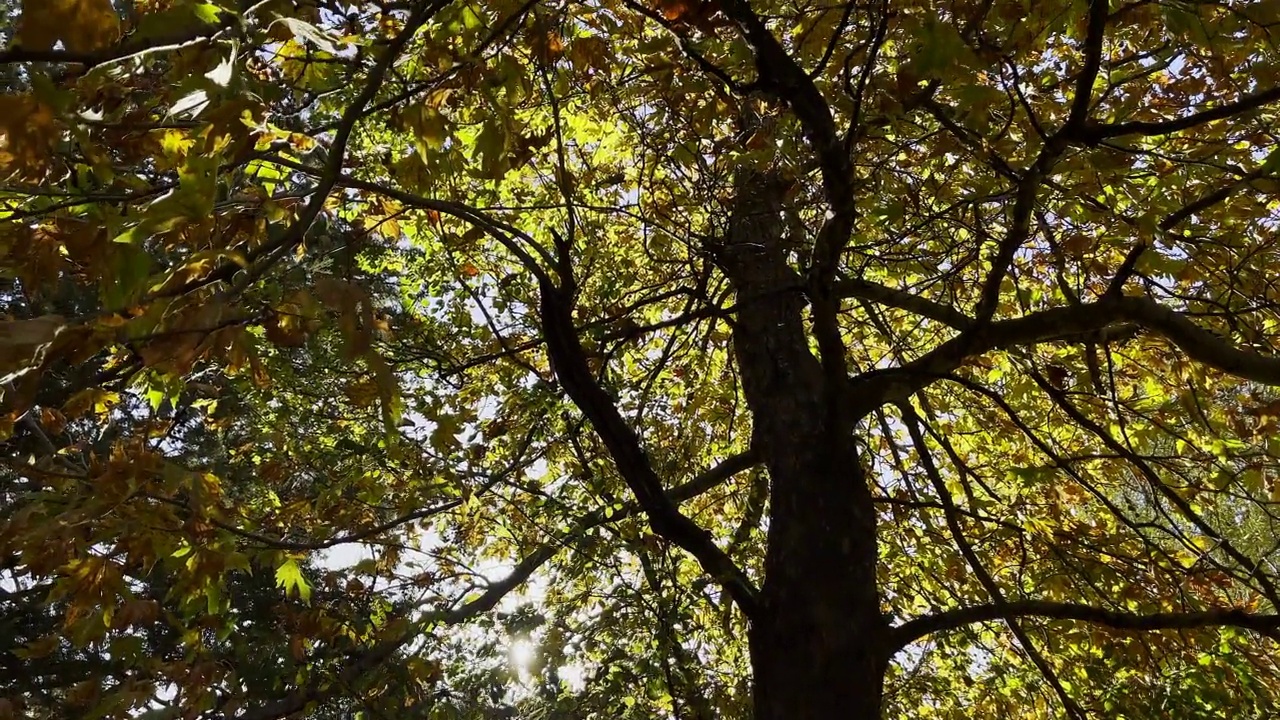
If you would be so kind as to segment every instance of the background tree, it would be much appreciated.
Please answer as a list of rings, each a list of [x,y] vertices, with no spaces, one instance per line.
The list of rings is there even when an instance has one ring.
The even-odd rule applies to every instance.
[[[705,2],[26,0],[0,16],[0,252],[7,319],[0,326],[6,464],[0,477],[3,717],[656,717],[1270,717],[1280,692],[1276,503],[1280,500],[1275,262],[1280,5],[1273,2]]]

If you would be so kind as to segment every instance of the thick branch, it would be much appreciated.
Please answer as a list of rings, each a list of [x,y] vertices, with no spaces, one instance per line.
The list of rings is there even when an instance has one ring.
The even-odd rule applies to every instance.
[[[964,364],[968,359],[991,351],[1035,344],[1107,330],[1117,325],[1132,324],[1165,338],[1192,359],[1231,375],[1269,385],[1280,386],[1280,358],[1243,349],[1197,325],[1186,315],[1166,307],[1151,298],[1130,296],[1109,296],[1095,302],[1034,312],[1019,318],[994,322],[967,333],[963,332],[902,367],[870,372],[854,379],[856,415],[860,417],[887,402],[897,402]]]
[[[839,298],[832,290],[840,257],[853,231],[855,216],[853,173],[850,153],[841,139],[830,106],[813,80],[785,49],[746,0],[725,0],[722,4],[725,14],[736,23],[753,52],[761,91],[787,105],[798,117],[819,164],[824,194],[830,213],[817,233],[810,260],[810,299],[813,311],[814,334],[820,351],[823,371],[830,386],[828,391],[834,401],[827,409],[834,414],[842,413],[844,404],[836,398],[847,373],[846,351],[838,325]]]
[[[1087,605],[1036,600],[1008,601],[1002,606],[987,604],[955,609],[920,617],[893,628],[892,633],[896,646],[901,647],[934,633],[954,630],[970,624],[1017,618],[1078,621],[1100,625],[1120,630],[1145,631],[1223,627],[1234,627],[1249,630],[1280,641],[1280,615],[1249,613],[1240,609],[1218,609],[1195,612],[1175,612],[1144,614],[1116,611]]]
[[[1088,120],[1093,88],[1101,67],[1109,4],[1108,0],[1090,0],[1087,33],[1083,48],[1084,66],[1078,77],[1070,113],[1062,132],[1070,136],[1084,128]]]
[[[1153,300],[1142,297],[1123,297],[1116,301],[1119,318],[1131,321],[1166,338],[1193,359],[1228,374],[1272,386],[1280,386],[1280,358],[1238,348],[1228,340],[1200,327],[1185,315],[1168,308]]]
[[[970,327],[974,321],[963,313],[949,306],[935,302],[909,292],[859,278],[850,278],[836,282],[835,293],[839,297],[860,299],[908,311],[922,317],[937,321],[958,330],[964,330]]]
[[[1084,140],[1096,142],[1109,138],[1133,135],[1149,137],[1167,135],[1180,131],[1190,129],[1215,121],[1234,117],[1251,111],[1273,102],[1280,101],[1280,85],[1243,96],[1235,101],[1183,117],[1165,121],[1139,121],[1089,126],[1082,133]]]
[[[557,375],[569,396],[584,414],[609,451],[619,472],[648,518],[653,531],[694,555],[706,571],[719,582],[745,615],[753,617],[756,607],[756,591],[749,579],[715,543],[710,533],[681,512],[666,494],[636,434],[618,410],[613,400],[596,380],[588,365],[582,345],[574,327],[570,301],[547,281],[542,280],[540,312],[548,353]]]

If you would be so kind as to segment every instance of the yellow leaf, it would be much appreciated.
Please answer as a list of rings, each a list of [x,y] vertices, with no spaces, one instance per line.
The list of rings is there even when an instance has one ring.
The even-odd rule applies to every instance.
[[[407,129],[411,131],[420,143],[419,152],[425,155],[427,150],[440,150],[449,136],[448,119],[437,109],[429,104],[424,104],[404,112],[403,121]]]
[[[119,400],[119,394],[99,388],[87,388],[76,393],[63,405],[62,411],[66,417],[76,418],[86,414],[91,410],[97,413],[101,413],[107,410]]]

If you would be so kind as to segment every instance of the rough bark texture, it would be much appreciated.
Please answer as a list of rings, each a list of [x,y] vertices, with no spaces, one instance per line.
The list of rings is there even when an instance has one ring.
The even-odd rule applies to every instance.
[[[801,280],[787,262],[780,208],[781,186],[767,177],[752,173],[739,177],[737,198],[721,262],[737,293],[739,311],[734,321],[734,349],[746,398],[753,415],[753,447],[761,454],[770,476],[770,508],[765,576],[750,640],[755,686],[755,720],[802,720],[822,718],[879,718],[885,668],[887,624],[880,611],[876,579],[877,556],[874,507],[852,438],[828,404],[840,395],[839,388],[827,388],[819,361],[810,350]]]

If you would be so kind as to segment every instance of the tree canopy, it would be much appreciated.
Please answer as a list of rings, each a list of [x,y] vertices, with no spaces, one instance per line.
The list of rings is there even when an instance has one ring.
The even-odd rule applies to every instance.
[[[1273,0],[843,0],[0,0],[0,719],[567,718],[1265,718],[1280,705],[1280,100],[1280,3]]]

